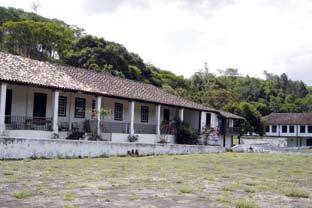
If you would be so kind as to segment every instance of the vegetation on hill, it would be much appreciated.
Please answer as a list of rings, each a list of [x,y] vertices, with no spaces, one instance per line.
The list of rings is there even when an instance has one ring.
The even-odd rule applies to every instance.
[[[178,76],[169,71],[162,70],[150,64],[144,63],[143,59],[137,54],[128,51],[123,45],[97,37],[85,34],[83,29],[76,26],[66,24],[62,21],[55,19],[49,19],[36,14],[13,8],[8,8],[0,7],[0,46],[1,50],[20,55],[40,60],[45,60],[63,63],[70,65],[82,67],[98,71],[105,71],[117,76],[152,84],[161,87],[166,91],[190,99],[208,106],[229,111],[245,117],[248,120],[245,126],[245,131],[263,133],[263,123],[261,117],[272,112],[308,112],[312,111],[312,93],[311,88],[307,87],[303,82],[290,80],[285,73],[279,76],[265,71],[265,79],[254,78],[247,76],[241,76],[237,69],[230,68],[219,72],[219,74],[208,73],[207,69],[200,70],[194,74],[191,78],[187,79],[182,76]]]

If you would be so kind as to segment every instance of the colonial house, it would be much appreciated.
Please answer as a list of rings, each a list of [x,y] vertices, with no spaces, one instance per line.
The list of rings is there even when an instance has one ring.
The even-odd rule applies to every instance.
[[[299,146],[312,146],[312,113],[273,113],[263,118],[265,119],[266,125],[266,135],[274,137],[286,137],[288,146],[292,147]]]
[[[91,132],[95,132],[97,139],[115,142],[128,142],[128,135],[138,135],[138,143],[155,143],[162,142],[175,143],[174,130],[171,125],[175,118],[179,118],[201,133],[207,128],[214,129],[217,144],[229,147],[233,145],[233,135],[238,135],[239,129],[235,124],[242,118],[233,114],[206,107],[202,105],[165,92],[161,89],[152,85],[124,79],[107,74],[79,68],[35,60],[0,52],[0,130],[2,136],[19,138],[62,139],[78,139]]]

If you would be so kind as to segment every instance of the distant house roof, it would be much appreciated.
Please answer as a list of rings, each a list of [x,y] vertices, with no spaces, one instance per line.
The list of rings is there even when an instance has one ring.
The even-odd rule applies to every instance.
[[[243,120],[244,118],[239,116],[225,111],[221,111],[219,110],[220,115],[226,118],[241,119]]]
[[[270,125],[307,125],[311,124],[312,126],[312,113],[273,113],[269,115],[264,117],[265,122]]]
[[[8,53],[0,52],[0,81],[12,82],[15,83],[26,84],[63,90],[79,91],[81,92],[107,96],[117,97],[155,103],[176,106],[205,111],[216,112],[220,112],[216,110],[186,99],[165,92],[161,89],[152,85],[113,76],[106,73],[102,73],[80,68],[47,62],[44,62],[32,59],[14,55]]]

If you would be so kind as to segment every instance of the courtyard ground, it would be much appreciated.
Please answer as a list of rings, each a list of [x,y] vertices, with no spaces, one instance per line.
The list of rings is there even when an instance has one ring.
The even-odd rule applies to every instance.
[[[140,157],[136,158],[126,157],[119,157],[88,159],[71,159],[0,161],[0,207],[104,207],[217,207],[312,207],[312,156],[277,154],[229,153],[221,154],[161,156]]]

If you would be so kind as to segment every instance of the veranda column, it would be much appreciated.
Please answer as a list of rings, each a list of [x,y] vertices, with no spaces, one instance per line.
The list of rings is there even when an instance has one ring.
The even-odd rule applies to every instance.
[[[135,133],[134,130],[134,115],[135,105],[135,101],[132,101],[128,104],[130,104],[129,109],[130,123],[130,127],[129,134],[132,135]]]
[[[200,122],[199,123],[199,132],[201,135],[204,131],[206,127],[206,119],[207,113],[202,111],[199,111]]]
[[[5,110],[6,100],[7,84],[3,83],[1,83],[1,87],[0,91],[1,95],[0,100],[0,134],[2,134],[4,132],[5,128]]]
[[[160,119],[161,121],[160,116],[161,112],[160,114],[161,110],[161,105],[157,105],[156,108],[156,134],[159,135],[161,134],[160,127],[161,123]]]
[[[180,121],[183,121],[184,119],[184,109],[182,108],[180,109],[179,110],[179,117]]]
[[[52,98],[53,104],[53,127],[52,125],[53,131],[54,133],[58,133],[58,114],[59,98],[59,91],[54,91],[53,94],[53,100]]]
[[[100,136],[101,130],[100,126],[101,120],[101,108],[102,98],[103,97],[99,96],[98,95],[96,103],[97,107],[96,105],[97,119],[97,135]]]

